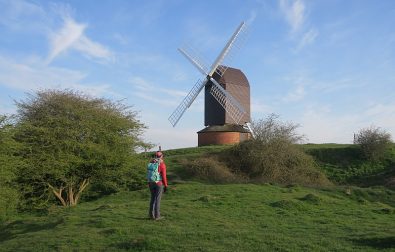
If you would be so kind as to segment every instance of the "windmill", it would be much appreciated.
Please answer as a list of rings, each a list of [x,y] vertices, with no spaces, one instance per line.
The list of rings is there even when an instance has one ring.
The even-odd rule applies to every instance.
[[[243,21],[238,27],[212,65],[209,69],[202,59],[192,48],[180,48],[178,49],[199,71],[205,77],[198,80],[191,90],[174,111],[168,118],[174,128],[188,107],[189,108],[203,88],[205,93],[205,128],[198,132],[198,145],[220,144],[233,143],[245,140],[251,137],[252,132],[249,126],[250,118],[250,87],[247,79],[241,70],[223,65],[224,61],[234,57],[236,50],[240,49],[242,44],[246,38],[247,25]]]

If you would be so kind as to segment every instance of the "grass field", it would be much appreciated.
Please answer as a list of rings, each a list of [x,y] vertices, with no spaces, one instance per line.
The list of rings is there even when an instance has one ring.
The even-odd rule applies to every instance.
[[[25,215],[7,224],[0,232],[1,251],[104,251],[121,250],[144,251],[156,250],[169,251],[354,251],[395,251],[395,192],[380,188],[374,189],[346,188],[316,189],[296,187],[282,187],[271,185],[210,185],[191,182],[189,183],[173,185],[163,199],[162,214],[167,218],[161,221],[152,221],[147,219],[148,191],[144,190],[132,192],[125,192],[81,204],[77,207],[67,209],[55,208],[46,216]]]
[[[152,251],[156,250],[167,251],[395,251],[395,191],[381,187],[362,188],[353,186],[335,186],[328,188],[311,188],[296,186],[237,184],[215,185],[180,179],[178,175],[182,172],[182,166],[178,163],[180,159],[191,159],[208,152],[216,152],[227,147],[213,147],[204,149],[193,148],[168,151],[167,155],[170,184],[170,189],[163,197],[162,212],[166,219],[159,221],[147,220],[147,211],[149,195],[147,188],[132,192],[123,192],[88,202],[83,202],[76,207],[70,208],[52,207],[47,214],[20,214],[0,227],[0,251]]]

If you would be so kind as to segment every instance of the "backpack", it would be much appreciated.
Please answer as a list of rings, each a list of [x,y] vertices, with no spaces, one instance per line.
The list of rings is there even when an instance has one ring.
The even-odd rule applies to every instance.
[[[159,168],[160,163],[160,159],[154,159],[154,162],[151,161],[147,166],[147,178],[148,182],[157,182],[162,180],[162,176],[160,174],[158,170]]]

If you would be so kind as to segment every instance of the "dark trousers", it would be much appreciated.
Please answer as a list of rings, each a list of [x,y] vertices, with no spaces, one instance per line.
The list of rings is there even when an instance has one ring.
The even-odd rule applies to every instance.
[[[149,217],[153,219],[159,218],[160,216],[160,206],[161,198],[163,191],[163,186],[161,185],[157,185],[156,183],[152,182],[149,183],[149,187],[151,194],[151,196],[149,210]]]

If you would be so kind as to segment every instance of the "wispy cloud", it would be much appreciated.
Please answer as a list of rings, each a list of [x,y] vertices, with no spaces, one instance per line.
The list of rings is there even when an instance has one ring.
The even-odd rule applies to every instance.
[[[90,95],[97,96],[103,96],[101,95],[112,93],[110,85],[106,84],[93,83],[91,84],[82,84],[87,76],[88,74],[81,71],[66,69],[67,68],[52,67],[47,65],[39,59],[34,59],[32,58],[16,62],[13,59],[0,56],[0,86],[5,86],[17,90],[30,92],[38,89],[47,88],[70,88],[82,91]]]
[[[306,6],[303,0],[279,0],[279,5],[281,13],[283,14],[286,21],[290,27],[290,39],[297,41],[294,51],[296,53],[303,49],[305,47],[309,45],[314,43],[319,34],[319,32],[315,28],[308,24],[308,18],[306,12]]]
[[[249,17],[246,22],[248,25],[251,25],[255,20],[257,16],[257,12],[254,10],[253,9],[250,13]]]
[[[302,49],[303,48],[308,45],[313,44],[318,35],[318,31],[312,28],[313,29],[311,29],[305,33],[303,35],[299,42],[298,47],[297,45],[296,51],[298,51]]]
[[[261,115],[260,114],[270,113],[274,110],[269,105],[265,104],[260,100],[254,97],[251,97],[251,113],[253,114],[253,118],[255,116]]]
[[[51,50],[48,56],[47,62],[49,63],[56,57],[61,53],[65,51],[74,45],[83,35],[86,25],[76,23],[75,21],[70,18],[65,18],[64,21],[63,27],[59,30],[50,35]]]
[[[301,129],[302,133],[306,134],[309,142],[316,143],[351,143],[353,138],[353,133],[358,129],[359,119],[357,115],[335,115],[329,107],[316,104],[306,109],[303,113],[298,119],[301,125]]]
[[[128,81],[133,85],[134,89],[133,94],[138,97],[150,102],[153,103],[175,108],[182,99],[184,97],[188,94],[186,92],[172,89],[161,88],[160,85],[155,85],[145,79],[141,77],[133,77]]]
[[[338,143],[351,143],[353,139],[353,134],[359,131],[360,129],[368,127],[372,125],[388,130],[388,132],[395,132],[395,103],[391,102],[374,103],[360,108],[359,111],[352,113],[346,111],[333,111],[329,105],[317,104],[312,105],[306,108],[302,115],[298,119],[301,123],[303,132],[308,133],[309,141],[315,143],[323,143],[327,142]]]
[[[9,29],[16,31],[25,30],[43,32],[47,32],[47,16],[45,10],[40,6],[30,2],[21,0],[17,1],[0,1],[0,8],[1,12],[0,19],[0,25],[3,25]]]
[[[76,50],[89,57],[98,58],[100,59],[111,60],[112,54],[109,49],[102,45],[89,39],[84,33],[88,25],[78,23],[68,15],[62,16],[63,22],[63,26],[58,30],[50,34],[50,39],[51,49],[47,59],[47,63],[49,63],[58,56],[68,50],[72,49]]]
[[[98,43],[91,40],[86,36],[84,35],[85,36],[81,36],[74,46],[75,49],[81,52],[87,56],[90,57],[98,58],[108,60],[112,60],[112,53],[104,46]]]
[[[300,30],[300,29],[303,25],[305,20],[305,5],[303,1],[301,0],[280,0],[279,2],[281,11],[284,15],[286,20],[291,27],[292,34],[293,33],[294,33]]]
[[[305,86],[303,84],[299,84],[294,90],[292,90],[281,99],[285,102],[294,102],[302,100],[305,96],[306,94],[305,90]]]
[[[362,82],[360,77],[356,76],[348,77],[350,76],[345,76],[338,79],[322,80],[318,80],[312,81],[311,85],[315,90],[316,91],[320,93],[331,93],[346,89],[363,89],[364,85],[367,85]]]
[[[197,136],[196,132],[202,128],[198,128],[200,127],[193,128],[182,126],[184,127],[178,127],[175,129],[169,125],[171,124],[163,123],[163,121],[159,121],[155,124],[162,126],[158,128],[149,128],[144,135],[146,140],[156,145],[154,149],[155,149],[160,145],[164,150],[172,148],[184,148],[187,146],[189,147],[197,145]]]
[[[3,25],[9,29],[16,31],[29,32],[46,36],[48,39],[50,49],[46,59],[47,64],[51,63],[58,56],[70,50],[78,51],[88,58],[110,61],[113,59],[113,54],[106,46],[94,41],[85,34],[85,30],[89,27],[87,24],[77,22],[71,17],[72,10],[68,5],[58,4],[49,4],[52,8],[45,8],[41,5],[36,4],[28,1],[20,0],[16,1],[0,1],[0,7],[1,11],[0,20],[0,25]],[[59,16],[62,22],[60,28],[58,24]]]
[[[57,85],[62,86],[68,84],[77,83],[83,79],[86,76],[83,72],[61,68],[51,67],[44,64],[38,60],[30,60],[30,62],[20,61],[16,62],[9,58],[0,57],[0,84],[14,89],[26,91],[41,88],[53,87]]]
[[[395,103],[393,104],[389,104],[375,103],[377,104],[373,104],[366,110],[365,114],[371,117],[374,116],[379,116],[383,114],[385,114],[393,118],[395,118]],[[395,120],[394,121],[395,123]]]
[[[132,77],[129,82],[134,86],[136,90],[138,90],[146,92],[158,92],[163,94],[163,93],[173,97],[185,97],[187,94],[187,92],[171,89],[160,88],[156,86],[150,82],[141,77]]]

